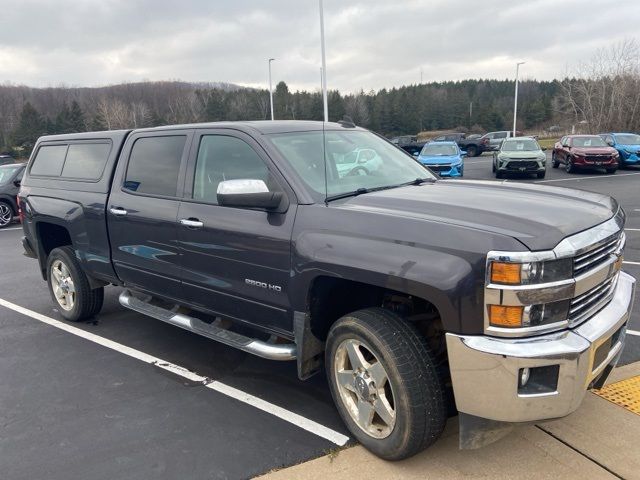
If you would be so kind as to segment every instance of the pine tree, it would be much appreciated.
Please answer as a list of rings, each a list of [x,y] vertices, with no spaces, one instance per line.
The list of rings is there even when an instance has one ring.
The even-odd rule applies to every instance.
[[[12,135],[14,145],[24,147],[28,154],[38,138],[42,135],[46,133],[46,125],[45,121],[38,111],[27,101],[24,105],[19,118],[18,124]]]
[[[86,125],[85,121],[84,114],[78,102],[74,100],[71,105],[69,112],[69,125],[72,132],[82,132],[86,131]]]

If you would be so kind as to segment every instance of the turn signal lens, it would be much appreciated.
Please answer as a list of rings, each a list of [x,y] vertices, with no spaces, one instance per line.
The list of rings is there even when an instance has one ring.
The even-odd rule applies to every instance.
[[[513,284],[517,284],[521,283],[521,264],[496,262],[493,262],[491,266],[491,283]]]
[[[495,326],[511,328],[522,326],[523,306],[512,306],[490,305],[489,308],[489,320],[491,325]]]

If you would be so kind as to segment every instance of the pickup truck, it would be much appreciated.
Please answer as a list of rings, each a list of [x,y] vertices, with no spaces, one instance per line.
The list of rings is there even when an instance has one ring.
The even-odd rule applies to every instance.
[[[404,135],[402,136],[394,137],[390,139],[390,142],[395,145],[412,155],[421,150],[427,142],[419,142],[416,135]]]
[[[434,142],[448,141],[452,141],[457,143],[460,149],[466,152],[467,156],[474,157],[478,156],[489,149],[489,140],[482,137],[478,138],[467,138],[466,133],[451,133],[449,134],[442,135],[433,139]]]
[[[117,285],[122,306],[269,360],[296,361],[298,376],[303,380],[324,369],[337,410],[354,437],[378,456],[393,460],[407,458],[433,443],[441,434],[453,399],[459,416],[461,448],[477,448],[506,434],[517,423],[562,417],[577,409],[589,387],[602,387],[622,352],[636,281],[622,270],[625,213],[614,199],[600,194],[551,187],[483,181],[441,181],[408,155],[379,136],[351,124],[298,121],[265,121],[200,124],[40,137],[35,146],[18,193],[26,255],[35,258],[58,311],[67,321],[82,321],[99,314],[106,285]],[[375,169],[339,170],[338,165],[352,150],[373,150],[379,159]]]

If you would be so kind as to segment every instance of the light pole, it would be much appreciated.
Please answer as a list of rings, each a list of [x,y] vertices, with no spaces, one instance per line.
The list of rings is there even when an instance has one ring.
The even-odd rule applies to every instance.
[[[274,58],[270,58],[268,61],[269,71],[269,85],[270,103],[270,107],[271,119],[273,122],[274,118],[273,99],[272,83],[271,68],[271,62],[275,60]]]
[[[322,67],[322,88],[323,98],[324,120],[326,122],[328,122],[328,106],[327,93],[326,70],[325,43],[324,36],[324,30],[323,7],[323,0],[319,0],[320,25],[321,37],[321,45]]]
[[[519,66],[526,63],[527,62],[518,62],[516,65],[515,89],[514,102],[514,107],[513,130],[513,135],[515,138],[516,134],[516,127],[517,111],[518,89],[518,82]]]

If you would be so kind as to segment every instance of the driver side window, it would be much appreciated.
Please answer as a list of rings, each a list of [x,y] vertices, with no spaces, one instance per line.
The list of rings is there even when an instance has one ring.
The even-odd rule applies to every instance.
[[[278,189],[263,159],[255,152],[251,146],[239,138],[223,135],[206,135],[201,137],[196,164],[193,188],[193,199],[217,205],[217,194],[218,186],[222,181],[242,179],[263,180],[271,192]]]

